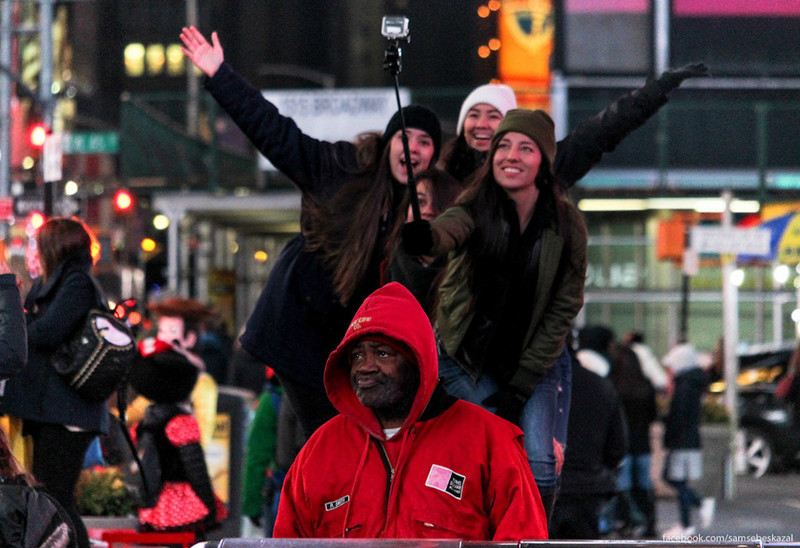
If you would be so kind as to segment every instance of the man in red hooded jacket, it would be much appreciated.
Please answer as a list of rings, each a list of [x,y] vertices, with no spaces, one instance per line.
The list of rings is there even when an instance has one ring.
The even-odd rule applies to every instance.
[[[411,293],[399,283],[390,283],[371,294],[358,310],[343,339],[326,363],[324,380],[328,397],[340,413],[317,430],[299,453],[285,480],[274,533],[274,537],[355,538],[455,538],[469,540],[547,539],[546,515],[525,454],[520,428],[472,404],[451,397],[438,383],[438,366],[434,335],[427,316]]]

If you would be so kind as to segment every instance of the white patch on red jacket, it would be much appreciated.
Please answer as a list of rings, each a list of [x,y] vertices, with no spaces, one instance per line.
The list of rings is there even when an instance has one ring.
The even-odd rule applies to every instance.
[[[331,511],[347,503],[350,499],[350,495],[346,495],[336,500],[330,502],[326,502],[324,506],[326,511]]]
[[[459,500],[462,499],[463,490],[465,482],[465,476],[457,473],[445,467],[436,464],[432,465],[425,483],[426,486],[439,490],[448,494]]]

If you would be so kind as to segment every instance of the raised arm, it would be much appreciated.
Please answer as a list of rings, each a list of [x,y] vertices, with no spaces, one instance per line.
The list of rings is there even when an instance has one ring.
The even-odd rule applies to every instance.
[[[195,26],[183,27],[180,37],[184,45],[180,48],[186,57],[206,75],[212,77],[217,71],[224,60],[224,53],[215,30],[211,35],[212,42],[211,45]]]
[[[334,192],[345,176],[358,170],[359,166],[354,145],[349,142],[330,143],[316,139],[304,134],[291,118],[281,115],[273,104],[266,100],[261,92],[230,67],[224,60],[223,50],[216,32],[211,35],[212,44],[194,27],[182,28],[180,37],[184,45],[181,50],[206,76],[204,86],[259,151],[279,170],[287,176],[304,192],[325,194]]]
[[[602,160],[605,154],[612,151],[632,132],[640,127],[668,101],[667,94],[688,78],[708,75],[708,69],[703,63],[697,63],[666,71],[657,78],[648,80],[643,86],[620,97],[613,103],[595,115],[582,121],[563,139],[557,143],[557,151],[553,169],[554,174],[569,186],[573,185]]]

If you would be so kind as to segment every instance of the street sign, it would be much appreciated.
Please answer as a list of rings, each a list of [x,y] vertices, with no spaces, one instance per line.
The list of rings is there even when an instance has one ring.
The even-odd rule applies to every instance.
[[[46,138],[43,153],[43,178],[44,182],[56,182],[62,180],[63,140],[63,133],[53,133]]]
[[[64,134],[63,151],[66,154],[117,154],[119,151],[119,133],[115,131],[102,131],[100,132],[70,132]]]
[[[26,195],[22,195],[14,198],[14,210],[16,215],[24,217],[35,211],[43,212],[44,206],[44,201],[42,196]]]
[[[696,226],[691,228],[690,241],[690,247],[698,253],[741,254],[763,255],[769,253],[771,230],[763,228],[744,228],[709,226]]]

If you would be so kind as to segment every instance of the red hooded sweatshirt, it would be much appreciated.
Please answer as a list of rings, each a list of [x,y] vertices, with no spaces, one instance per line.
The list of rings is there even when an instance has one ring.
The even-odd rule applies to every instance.
[[[317,430],[300,452],[285,479],[274,533],[274,537],[419,538],[453,538],[471,540],[547,539],[546,515],[524,451],[522,432],[518,427],[472,404],[453,398],[438,385],[438,361],[433,331],[426,314],[409,291],[399,283],[390,283],[371,294],[359,309],[338,348],[330,354],[323,377],[329,398],[340,413]],[[402,342],[412,351],[420,371],[421,382],[410,412],[399,432],[387,441],[376,413],[361,404],[350,384],[349,348],[356,340],[376,333]]]

